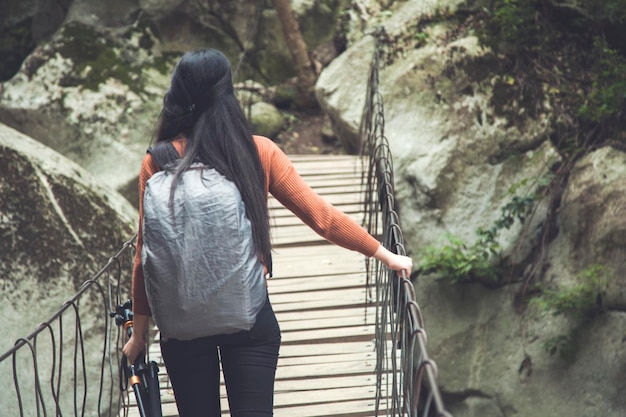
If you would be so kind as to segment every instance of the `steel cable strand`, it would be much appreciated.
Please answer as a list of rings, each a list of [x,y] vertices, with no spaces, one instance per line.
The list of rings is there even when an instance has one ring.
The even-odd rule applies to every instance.
[[[378,90],[379,75],[378,70],[382,53],[382,43],[385,33],[383,28],[375,33],[377,44],[374,52],[368,81],[366,101],[360,132],[362,138],[362,153],[366,150],[370,155],[365,205],[367,214],[368,230],[372,231],[371,221],[379,217],[374,215],[373,193],[375,181],[371,178],[371,174],[377,177],[376,185],[382,216],[384,240],[389,249],[404,254],[403,238],[398,215],[394,209],[395,201],[393,189],[393,166],[389,147],[384,134],[384,109],[382,97]],[[390,288],[393,284],[393,277],[384,281],[382,269],[376,280],[377,299],[382,299],[381,307],[382,313],[377,315],[377,323],[383,328],[390,326],[393,339],[397,339],[397,324],[394,317],[397,308],[407,308],[406,316],[400,320],[404,327],[402,334],[407,333],[411,335],[408,341],[403,337],[400,344],[402,368],[400,372],[404,373],[405,388],[420,389],[424,373],[428,376],[430,388],[429,397],[433,398],[441,415],[449,415],[444,409],[435,383],[436,373],[436,366],[428,357],[426,350],[426,335],[420,310],[415,300],[415,291],[411,282],[404,275],[400,284],[395,286],[397,307],[395,311],[391,310]],[[418,368],[419,380],[413,379],[413,354],[417,343],[420,347],[420,355]],[[381,340],[384,333],[377,328],[377,340]],[[377,353],[377,361],[387,357]],[[415,401],[420,401],[419,397],[410,399],[409,404]],[[395,355],[390,361],[395,364]],[[408,396],[412,396],[408,390]]]
[[[17,352],[26,346],[31,350],[31,354],[35,354],[36,344],[38,335],[45,330],[49,331],[52,348],[52,366],[50,380],[50,391],[55,404],[56,414],[60,415],[61,384],[63,372],[63,325],[62,314],[72,306],[77,319],[75,351],[75,361],[78,354],[78,346],[80,344],[83,367],[83,378],[85,389],[83,399],[82,414],[84,415],[86,405],[87,385],[87,376],[85,372],[85,355],[79,311],[74,303],[84,294],[93,283],[83,284],[76,294],[72,297],[72,301],[64,303],[47,321],[39,325],[34,332],[23,338],[18,339],[10,350],[0,355],[0,363],[11,357],[13,366],[14,384],[20,415],[24,415],[24,407],[22,391],[20,385],[17,370]],[[47,413],[43,391],[39,381],[36,394],[38,398],[37,402],[38,416],[42,412]],[[119,265],[119,258],[125,254],[131,252],[136,238],[136,233],[122,248],[115,256],[115,263]],[[58,324],[59,342],[58,349],[52,324],[55,320]],[[78,396],[75,385],[74,413],[78,415]],[[90,281],[95,281],[114,261],[110,260],[108,264]],[[37,379],[39,380],[39,365],[34,361],[33,368]],[[101,367],[101,377],[100,390],[102,390],[104,374],[103,367]],[[120,293],[121,272],[118,276],[117,292]],[[102,298],[107,299],[101,287],[99,287]],[[129,263],[132,269],[132,258],[128,257]],[[101,413],[101,404],[99,399],[98,409]],[[109,324],[105,322],[105,330]],[[58,351],[58,365],[57,362],[57,349]],[[102,352],[106,352],[106,346]]]
[[[100,416],[102,411],[102,399],[105,377],[105,372],[107,360],[107,356],[110,357],[107,353],[107,347],[111,345],[108,335],[111,327],[109,323],[109,314],[104,314],[103,337],[102,344],[103,342],[102,353],[100,364],[100,377],[98,401],[98,416]],[[102,299],[102,307],[107,308],[107,297],[104,289],[101,284],[94,280],[90,281],[90,286],[95,286]],[[112,405],[112,385],[113,375],[110,371],[110,379],[111,383],[109,387],[109,405],[108,409],[111,410]],[[117,258],[114,263],[110,263],[110,265],[116,265],[120,266],[120,273],[119,277],[121,278],[121,267]],[[110,285],[110,280],[106,282]]]
[[[389,288],[385,283],[385,276],[387,271],[377,263],[376,286],[376,315],[377,321],[375,329],[376,355],[377,359],[376,364],[377,391],[376,400],[376,410],[378,410],[380,405],[380,399],[382,396],[382,380],[384,360],[387,355],[387,339],[385,331],[388,321],[388,317],[389,293]],[[386,378],[386,392],[389,392],[389,380]]]
[[[374,191],[377,187],[376,177],[372,173],[374,170],[373,158],[370,158],[367,171],[367,182],[363,176],[362,181],[362,188],[364,188],[364,202],[363,200],[364,214],[362,224],[371,235],[376,236],[378,233],[378,219],[376,207],[376,202],[374,198]],[[366,257],[366,292],[370,294],[371,299],[372,271],[378,264]]]
[[[401,408],[399,404],[402,390],[402,378],[398,376],[398,366],[395,351],[399,346],[399,340],[398,336],[402,330],[402,322],[398,318],[398,313],[402,300],[400,286],[396,285],[398,277],[395,271],[387,270],[387,275],[386,286],[389,292],[393,294],[393,298],[390,299],[387,307],[389,311],[388,316],[388,323],[391,334],[392,350],[395,353],[386,359],[391,362],[393,395],[392,401],[393,405],[392,409],[395,411]],[[395,238],[392,227],[384,227],[387,232],[385,242],[385,247],[390,248],[394,246]],[[392,212],[388,211],[385,217],[388,220]]]
[[[73,307],[75,314],[75,331],[74,354],[74,381],[77,381],[77,369],[76,362],[78,355],[78,347],[80,347],[80,352],[83,380],[82,416],[84,415],[87,405],[88,383],[85,350],[85,346],[82,329],[82,325],[79,304],[80,300],[92,286],[95,286],[104,299],[104,307],[106,307],[106,299],[104,290],[94,277],[83,283],[79,292],[81,296],[70,301],[69,304]],[[100,384],[98,392],[98,415],[100,415],[101,401],[104,373],[104,367],[106,352],[106,338],[108,323],[108,314],[105,320],[106,325],[104,335],[104,345],[102,350],[103,354],[100,366]],[[112,263],[110,259],[106,266],[102,271],[102,275]],[[75,383],[75,409],[77,404],[77,394],[76,390],[77,386]]]
[[[64,349],[63,336],[63,321],[60,315],[57,321],[59,328],[59,369],[57,379],[57,393],[61,398],[61,385],[63,370],[63,353]]]
[[[119,362],[119,349],[116,349],[115,353],[112,351],[113,347],[113,332],[115,331],[114,327],[107,322],[111,314],[105,314],[105,334],[109,342],[108,345],[108,352],[106,352],[106,341],[105,344],[105,352],[107,353],[108,361],[107,361],[110,379],[109,390],[109,410],[113,410],[114,401],[113,397],[114,387],[114,370],[112,357],[115,355],[117,362]],[[117,291],[114,304],[112,303],[113,297],[111,290],[111,275],[115,273],[115,270],[112,274],[110,267],[107,271],[107,289],[109,306],[108,307],[107,313],[114,311],[113,306],[120,304],[120,298],[122,273],[122,269],[120,260],[115,258],[117,268],[117,286],[116,284]],[[122,395],[118,395],[117,398],[116,408],[121,410],[121,401]],[[116,347],[119,348],[119,343],[120,339],[119,330],[117,330]],[[110,258],[110,264],[114,259],[114,258]],[[132,261],[131,263],[131,272],[132,270]],[[104,356],[102,361],[105,361]]]
[[[34,391],[37,413],[37,417],[41,416],[41,410],[43,410],[45,416],[47,415],[45,411],[45,404],[43,404],[43,398],[39,376],[39,370],[37,362],[36,352],[35,348],[29,339],[21,338],[16,341],[16,343],[21,343],[21,346],[27,346],[30,351],[33,363]],[[16,393],[18,398],[18,408],[20,413],[20,417],[24,417],[24,412],[21,391],[19,387],[19,379],[17,373],[17,365],[16,361],[17,357],[17,352],[15,352],[12,358],[13,370],[14,385],[16,389]]]
[[[410,341],[411,349],[411,357],[415,359],[415,349],[419,347],[419,357],[417,361],[418,365],[428,358],[425,350],[421,347],[426,345],[427,338],[427,334],[424,328],[420,310],[418,304],[411,298],[406,305],[406,319],[410,326],[407,326],[407,336]],[[418,415],[412,412],[419,406],[420,396],[420,392],[422,384],[422,376],[418,379],[412,378],[411,386],[406,393],[409,400],[406,405],[412,414]],[[414,363],[411,363],[411,368],[405,368],[405,374],[412,377]],[[406,281],[412,286],[409,280]]]
[[[411,396],[410,411],[411,414],[418,415],[419,400],[421,393],[421,387],[422,389],[424,375],[426,374],[426,365],[429,361],[427,360],[420,361],[416,370],[415,371],[413,392]],[[431,389],[427,395],[428,395],[426,408],[430,408],[429,404],[434,397]],[[427,412],[425,415],[428,416]]]
[[[121,342],[121,333],[118,327],[112,325],[113,321],[109,321],[109,312],[114,311],[114,306],[121,304],[121,285],[123,272],[122,263],[122,258],[128,262],[125,267],[129,276],[132,276],[132,272],[136,247],[135,245],[137,234],[134,234],[129,240],[125,242],[121,250],[112,257],[104,268],[91,279],[98,287],[102,293],[103,291],[97,281],[102,275],[106,274],[108,301],[108,310],[105,315],[105,334],[108,334],[108,339],[104,341],[104,347],[103,352],[106,352],[108,345],[108,364],[110,380],[109,387],[109,410],[113,410],[114,404],[116,410],[122,410],[124,416],[127,416],[129,411],[129,403],[126,396],[120,391],[114,402],[115,380],[115,369],[113,365],[113,359],[115,356],[116,362],[120,362]],[[112,351],[114,345],[113,340],[113,334],[116,330],[115,343],[116,349]],[[111,289],[115,285],[115,296],[113,296]],[[102,365],[104,368],[105,357],[103,353],[103,360]],[[112,286],[112,275],[116,281]],[[104,376],[104,369],[102,369],[102,379]],[[101,387],[103,387],[103,383],[101,378]]]
[[[56,339],[52,327],[51,323],[41,323],[39,327],[44,327],[48,329],[48,332],[50,336],[52,356],[51,372],[50,379],[50,388],[51,394],[54,400],[57,416],[62,415],[59,399],[60,384],[57,379],[57,387],[55,390],[55,375],[57,358],[56,357]]]
[[[421,332],[426,336],[425,331],[419,327],[415,328],[415,321],[411,313],[411,306],[416,304],[413,300],[409,299],[404,309],[405,315],[404,320],[411,325],[405,325],[403,335],[403,355],[404,359],[403,364],[405,385],[404,390],[404,399],[403,406],[405,411],[409,416],[413,415],[411,404],[414,400],[413,392],[416,384],[421,384],[421,381],[415,381],[412,370],[414,370],[416,341],[415,334]],[[417,362],[420,363],[422,359],[421,351]]]
[[[41,408],[45,417],[47,413],[43,392],[41,386],[41,381],[40,374],[39,363],[37,359],[37,343],[40,338],[34,338],[32,341],[32,346],[31,350],[34,354],[33,359],[33,365],[36,384],[35,392],[36,390],[36,396],[41,400],[37,402],[38,413],[39,411],[39,406],[41,403]]]
[[[7,351],[0,356],[0,362],[12,356],[12,354],[26,344],[26,341],[32,340],[37,334],[43,330],[40,326],[34,332],[23,338],[18,339],[12,348]],[[45,323],[51,323],[56,320],[62,315],[65,310],[69,308],[69,302],[65,302],[47,321],[46,319]],[[86,289],[83,285],[80,289],[70,300],[72,302],[78,299]],[[106,267],[95,276],[90,280],[94,280],[101,276]]]
[[[379,325],[376,329],[377,339],[379,342],[379,351],[377,357],[377,361],[381,363],[377,367],[378,371],[377,378],[382,379],[382,370],[384,365],[389,363],[389,350],[395,351],[395,341],[393,335],[394,322],[393,309],[394,309],[392,288],[389,284],[391,274],[389,270],[380,266],[377,278],[377,293],[381,295],[381,299],[377,305],[380,306],[380,318]],[[392,379],[386,378],[386,388],[387,398],[389,398],[391,393],[391,407],[392,413],[395,408],[394,399],[396,397],[397,387],[396,375],[392,365]],[[383,244],[387,247],[389,238],[388,229],[384,226],[385,221],[383,217]],[[389,347],[388,330],[391,334],[391,347]],[[379,411],[379,403],[375,409]],[[389,402],[387,402],[387,408],[389,411]]]
[[[73,359],[74,357],[73,369],[74,387],[73,385],[74,411],[76,416],[80,415],[84,416],[87,388],[86,377],[85,373],[86,369],[83,344],[78,341],[82,339],[82,333],[80,319],[76,302],[79,299],[73,299],[66,302],[63,306],[72,307],[74,311],[74,325],[75,323],[74,332],[74,350]],[[78,387],[77,383],[78,379],[78,368],[77,364],[79,347],[81,347],[82,358],[83,382],[83,394],[82,413],[78,414],[78,408],[79,404],[78,399]],[[81,290],[85,287],[83,286]]]

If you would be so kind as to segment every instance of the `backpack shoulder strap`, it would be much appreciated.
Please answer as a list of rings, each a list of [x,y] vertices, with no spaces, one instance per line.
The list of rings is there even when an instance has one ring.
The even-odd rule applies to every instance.
[[[160,170],[166,169],[167,165],[181,158],[178,152],[171,141],[162,141],[155,144],[148,148],[147,153],[150,153],[152,156],[154,161]]]

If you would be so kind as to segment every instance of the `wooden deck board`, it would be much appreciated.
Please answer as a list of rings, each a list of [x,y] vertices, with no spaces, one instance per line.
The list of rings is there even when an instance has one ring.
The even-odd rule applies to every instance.
[[[375,369],[376,355],[374,341],[375,308],[370,299],[374,296],[366,290],[366,264],[363,255],[329,244],[306,226],[271,196],[269,200],[273,228],[272,237],[274,246],[273,263],[274,277],[268,281],[268,291],[281,328],[283,341],[280,352],[275,387],[275,417],[309,417],[324,416],[367,417],[374,416],[376,383]],[[359,157],[300,155],[290,157],[304,180],[325,199],[346,212],[359,223],[362,217],[361,164]],[[158,343],[152,343],[148,356],[159,363],[164,417],[178,417],[172,392],[161,359]],[[222,407],[224,416],[229,415],[225,389],[222,382]],[[135,407],[131,407],[129,417],[139,416]]]

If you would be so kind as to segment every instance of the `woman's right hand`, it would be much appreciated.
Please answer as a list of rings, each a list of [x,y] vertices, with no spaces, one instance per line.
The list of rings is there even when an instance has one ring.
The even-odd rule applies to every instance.
[[[145,349],[145,339],[142,337],[137,337],[135,333],[133,333],[125,345],[123,346],[122,351],[130,363],[133,364],[139,356]]]
[[[374,255],[375,258],[382,262],[386,266],[390,269],[396,271],[399,275],[401,272],[405,272],[407,278],[409,277],[412,271],[413,266],[413,262],[411,258],[407,256],[401,255],[396,254],[388,250],[383,246],[381,245]]]

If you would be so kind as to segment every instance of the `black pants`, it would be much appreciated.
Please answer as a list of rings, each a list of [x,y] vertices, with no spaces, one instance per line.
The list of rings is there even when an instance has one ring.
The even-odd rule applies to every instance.
[[[171,339],[161,341],[161,351],[174,393],[180,417],[216,417],[221,415],[220,396],[220,357],[228,396],[231,417],[264,417],[273,415],[273,397],[275,374],[281,337],[279,326],[269,300],[260,312],[252,329],[232,334],[212,336],[186,341]]]

